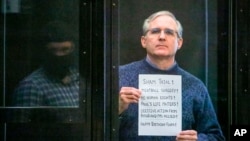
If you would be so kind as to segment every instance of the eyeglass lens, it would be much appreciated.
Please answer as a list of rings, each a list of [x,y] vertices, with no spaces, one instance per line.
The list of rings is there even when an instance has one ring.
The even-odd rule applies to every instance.
[[[171,29],[166,28],[165,30],[164,28],[164,32],[167,36],[168,35],[174,36],[175,31]],[[160,34],[162,30],[159,28],[154,28],[150,30],[149,30],[151,34]]]

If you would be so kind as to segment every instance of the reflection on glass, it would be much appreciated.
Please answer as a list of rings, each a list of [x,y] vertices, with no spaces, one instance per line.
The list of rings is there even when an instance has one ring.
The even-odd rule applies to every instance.
[[[42,30],[40,38],[38,42],[41,46],[40,52],[41,56],[41,66],[23,79],[15,90],[13,97],[13,105],[16,106],[70,106],[77,107],[79,102],[79,98],[78,94],[79,90],[79,73],[77,65],[76,54],[75,38],[72,32],[70,27],[65,23],[60,21],[54,21],[47,24]]]
[[[80,96],[79,91],[81,85],[78,65],[79,63],[78,55],[79,37],[79,0],[45,0],[41,1],[33,0],[1,0],[1,18],[0,22],[1,30],[1,43],[4,47],[1,51],[1,91],[2,91],[0,107],[12,107],[19,108],[10,113],[11,118],[16,117],[10,120],[25,122],[26,121],[41,121],[40,119],[47,121],[51,120],[62,121],[72,121],[74,117],[83,118],[79,115],[74,115],[78,110],[54,110],[50,108],[78,108]],[[43,116],[31,108],[46,108]]]

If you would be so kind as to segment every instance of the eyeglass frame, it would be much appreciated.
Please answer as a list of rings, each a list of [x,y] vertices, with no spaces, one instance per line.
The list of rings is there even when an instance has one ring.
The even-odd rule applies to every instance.
[[[154,28],[150,29],[146,30],[147,31],[143,34],[146,35],[149,31],[152,35],[159,34],[163,31],[161,30],[163,30],[165,35],[169,35],[174,36],[174,33],[176,33],[178,38],[182,38],[180,37],[178,32],[172,29],[168,28],[162,29],[158,28]],[[157,33],[154,33],[155,32]]]

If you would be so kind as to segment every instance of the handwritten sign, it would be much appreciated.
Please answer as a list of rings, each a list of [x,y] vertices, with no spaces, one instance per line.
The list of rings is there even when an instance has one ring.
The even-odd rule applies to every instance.
[[[175,136],[181,131],[182,125],[182,95],[181,76],[177,75],[158,75],[140,74],[139,77],[139,89],[143,92],[140,101],[139,99],[138,125],[139,135],[158,136]]]

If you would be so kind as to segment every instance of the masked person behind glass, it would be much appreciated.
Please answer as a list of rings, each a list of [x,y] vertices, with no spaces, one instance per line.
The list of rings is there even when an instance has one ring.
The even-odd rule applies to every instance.
[[[52,21],[47,24],[41,31],[41,36],[39,40],[42,45],[41,52],[42,62],[41,67],[36,70],[28,76],[23,79],[15,90],[13,97],[13,105],[20,107],[59,107],[79,107],[79,85],[80,79],[78,66],[77,53],[75,42],[75,37],[70,28],[66,23],[59,21]],[[18,119],[15,121],[24,121],[40,120],[46,118],[43,120],[52,120],[50,119],[61,121],[72,120],[72,115],[59,115],[64,113],[62,112],[56,113],[52,111],[45,115],[35,115],[27,110],[23,110],[17,117]]]
[[[185,140],[192,141],[215,141],[224,140],[224,138],[213,107],[210,97],[204,84],[197,78],[179,67],[175,59],[176,52],[181,48],[183,42],[182,35],[182,27],[180,23],[170,11],[160,11],[149,16],[145,21],[143,27],[143,35],[141,38],[142,47],[146,49],[147,54],[146,58],[120,67],[119,74],[120,88],[119,101],[120,127],[119,136],[119,141],[187,141]],[[182,78],[182,131],[175,136],[138,136],[138,102],[142,94],[138,87],[138,74],[161,74],[180,75]],[[170,126],[169,130],[171,130]]]

